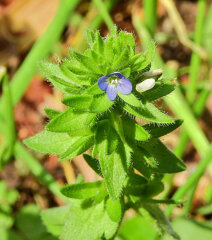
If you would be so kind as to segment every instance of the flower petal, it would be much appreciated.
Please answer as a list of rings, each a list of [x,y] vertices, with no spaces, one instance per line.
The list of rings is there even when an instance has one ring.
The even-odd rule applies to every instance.
[[[98,85],[100,89],[105,91],[106,90],[108,86],[108,82],[107,81],[108,77],[106,76],[102,76],[104,77],[100,77],[98,80]]]
[[[117,94],[117,88],[113,85],[111,85],[109,84],[106,91],[107,95],[108,98],[110,98],[108,99],[112,101],[116,98]]]
[[[119,86],[118,84],[117,89],[120,93],[124,94],[128,94],[131,93],[132,89],[132,84],[127,78],[123,77],[119,80]]]

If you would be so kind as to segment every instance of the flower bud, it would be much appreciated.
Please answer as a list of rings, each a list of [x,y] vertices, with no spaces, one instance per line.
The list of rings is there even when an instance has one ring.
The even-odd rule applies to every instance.
[[[156,77],[162,74],[163,72],[163,70],[161,69],[157,69],[143,73],[143,77],[148,77],[148,78],[152,77]]]
[[[144,92],[151,89],[155,86],[155,79],[151,78],[150,78],[148,79],[147,79],[140,83],[136,85],[136,91],[140,92]]]

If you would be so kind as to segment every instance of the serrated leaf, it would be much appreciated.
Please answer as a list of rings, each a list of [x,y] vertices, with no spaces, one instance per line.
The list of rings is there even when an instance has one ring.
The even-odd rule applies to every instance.
[[[61,115],[61,111],[55,110],[56,109],[45,108],[44,110],[47,115],[50,119],[52,119],[59,115],[60,113]]]
[[[62,154],[60,158],[60,161],[65,161],[73,158],[81,154],[89,149],[94,143],[94,136],[92,135],[90,136],[86,136],[82,137],[82,136],[73,143],[67,150],[67,151]]]
[[[106,202],[106,210],[108,214],[108,215],[112,221],[119,223],[120,222],[123,215],[123,200],[122,198],[120,199],[115,200],[115,201],[109,198],[108,198]]]
[[[66,133],[56,133],[45,130],[41,132],[32,137],[28,138],[29,139],[24,140],[24,142],[26,145],[34,150],[44,153],[49,154],[53,154],[60,155],[67,151],[71,145],[81,138],[82,137],[71,137]]]
[[[155,160],[157,164],[154,166],[152,166],[152,170],[158,173],[174,173],[182,171],[184,171],[186,168],[185,164],[175,155],[159,140],[157,139],[152,139],[148,142],[143,142],[139,144],[155,159]]]
[[[180,126],[183,122],[183,120],[175,120],[173,124],[167,125],[168,124],[162,125],[149,124],[143,125],[143,128],[152,136],[150,137],[158,138],[167,134],[173,131]]]
[[[95,39],[95,44],[93,46],[97,53],[99,53],[101,56],[104,52],[104,42],[99,32],[97,31],[96,30]]]
[[[101,239],[102,235],[107,239],[111,239],[115,233],[118,227],[118,223],[112,221],[109,217],[105,209],[104,200],[98,204],[92,204],[89,206],[84,206],[84,202],[81,203],[79,200],[72,203],[69,213],[69,216],[64,227],[63,235],[60,237],[64,240],[88,240]]]
[[[69,198],[81,199],[85,199],[95,197],[98,193],[100,190],[101,184],[102,186],[102,181],[98,181],[96,182],[86,182],[74,184],[63,186],[60,191],[65,196]]]
[[[128,105],[126,105],[124,106],[124,110],[133,115],[142,119],[144,119],[152,122],[161,123],[173,123],[174,121],[171,117],[163,113],[151,103],[147,102],[148,103],[143,104],[143,106],[139,108],[134,108]]]
[[[68,206],[57,207],[49,209],[42,211],[41,216],[43,222],[48,230],[52,235],[57,236],[59,237],[62,233],[65,222],[68,217],[69,213],[70,205],[66,205]]]
[[[101,169],[100,168],[99,161],[96,159],[92,157],[87,154],[83,154],[83,156],[88,165],[99,175],[102,177]]]
[[[85,129],[89,128],[92,124],[92,123],[96,116],[96,114],[92,113],[88,113],[73,111],[73,110],[69,108],[52,120],[46,125],[46,129],[50,131],[57,132],[68,132],[73,133],[81,129]]]
[[[149,133],[143,127],[139,125],[133,120],[127,117],[123,117],[122,120],[123,124],[123,128],[125,136],[129,137],[132,140],[141,141],[145,141],[149,139],[150,137]]]

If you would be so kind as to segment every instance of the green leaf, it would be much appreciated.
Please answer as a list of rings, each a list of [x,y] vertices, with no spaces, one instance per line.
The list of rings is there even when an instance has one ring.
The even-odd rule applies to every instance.
[[[161,123],[173,123],[174,120],[169,116],[163,113],[159,110],[151,103],[147,102],[148,103],[143,104],[143,106],[139,108],[134,108],[128,105],[125,105],[124,108],[125,111],[133,115],[142,119],[144,119],[152,122]]]
[[[111,220],[118,223],[120,222],[123,215],[123,200],[122,198],[120,199],[115,200],[115,201],[109,198],[108,198],[106,202],[106,210]]]
[[[124,148],[123,144],[119,143],[117,151],[113,152],[109,155],[106,155],[106,141],[103,141],[99,146],[99,159],[102,175],[103,173],[104,180],[109,194],[112,199],[115,200],[120,196],[127,174],[127,170],[129,167],[129,163],[131,160],[131,155],[129,149]]]
[[[95,197],[98,193],[100,190],[101,184],[102,186],[102,181],[99,181],[95,182],[86,182],[74,184],[63,186],[61,189],[61,193],[65,196],[69,198],[81,199],[85,199]]]
[[[149,156],[147,152],[143,149],[139,147],[135,147],[134,145],[133,150],[133,167],[137,169],[141,174],[147,178],[151,178],[150,177],[152,173],[152,170],[150,165],[149,164]]]
[[[124,134],[132,140],[141,141],[145,141],[149,139],[150,137],[149,133],[144,128],[139,125],[133,120],[128,117],[124,116],[122,119],[123,127]]]
[[[96,114],[92,113],[82,113],[77,111],[73,111],[73,110],[69,108],[55,118],[46,125],[46,129],[53,132],[68,132],[73,133],[81,129],[86,129],[90,127],[92,123],[96,116]]]
[[[61,111],[60,111],[53,109],[45,108],[44,110],[47,115],[50,119],[53,119],[54,118],[60,114],[61,114]]]
[[[71,145],[70,146],[67,150],[67,151],[62,154],[60,158],[60,161],[65,161],[73,158],[83,153],[89,149],[94,143],[94,139],[93,135],[89,136],[86,136],[82,137],[82,136],[78,139]]]
[[[116,132],[114,128],[113,127],[109,127],[107,135],[106,144],[105,148],[106,146],[105,152],[106,150],[106,155],[109,155],[115,151],[116,151],[117,147],[118,147],[119,137]]]
[[[138,215],[134,217],[129,219],[123,223],[120,229],[119,234],[122,238],[120,239],[127,240],[156,240],[158,235],[158,234],[155,228],[147,221],[142,217]]]
[[[83,154],[83,156],[85,160],[88,164],[98,175],[102,176],[102,174],[100,168],[99,161],[96,159],[87,154]]]
[[[140,144],[155,160],[157,164],[154,166],[152,166],[152,170],[158,173],[173,173],[183,171],[187,168],[186,167],[183,162],[168,149],[160,140],[156,139],[152,139],[149,141],[140,143]]]
[[[62,101],[65,105],[69,106],[75,110],[87,111],[89,105],[90,105],[93,98],[92,96],[88,95],[71,95],[73,96],[69,96],[63,99]]]
[[[174,91],[176,86],[170,82],[156,82],[155,86],[154,87],[154,88],[149,91],[142,92],[142,96],[144,96],[146,100],[150,101],[150,102],[162,97],[163,97],[169,94],[173,91]]]
[[[114,64],[113,62],[112,68],[115,70],[120,70],[127,66],[128,65],[129,57],[129,49],[127,48],[125,48],[120,55],[121,56],[116,55],[114,59]],[[116,57],[117,56],[119,57]]]
[[[70,81],[70,79],[63,73],[58,65],[43,61],[40,61],[38,64],[38,66],[41,70],[45,76],[54,86],[56,88],[64,93],[65,92],[67,92],[66,87],[70,88],[75,86],[75,83]]]
[[[158,138],[167,134],[173,131],[180,126],[183,122],[183,120],[175,120],[173,124],[167,125],[168,124],[164,125],[147,124],[142,127],[152,136],[150,137]]]
[[[43,222],[48,230],[51,234],[59,237],[62,233],[65,222],[68,217],[69,213],[70,205],[66,205],[68,206],[57,207],[45,210],[41,212],[41,217]]]
[[[211,221],[197,221],[193,219],[181,218],[177,218],[173,220],[172,225],[174,229],[179,235],[182,240],[197,240],[201,239],[210,240],[212,235],[212,226]],[[171,238],[165,237],[164,240],[168,240]]]
[[[24,140],[24,142],[26,145],[34,150],[47,154],[51,154],[60,155],[67,151],[74,143],[80,139],[82,138],[80,137],[70,137],[69,134],[65,133],[60,133],[50,132],[46,130],[45,130],[41,132],[32,137],[28,138],[29,139]]]
[[[52,236],[49,235],[46,230],[44,225],[42,223],[39,215],[40,213],[40,208],[37,206],[33,204],[29,204],[22,207],[17,216],[16,221],[16,227],[22,234],[26,239],[35,240],[45,239],[52,240],[56,240],[56,238]]]
[[[64,227],[64,230],[61,239],[66,240],[88,240],[101,239],[102,235],[107,239],[111,239],[117,230],[118,226],[118,223],[112,221],[105,210],[104,201],[103,201],[98,204],[91,204],[86,207],[85,202],[80,202],[79,200],[72,203],[69,213],[69,216]]]
[[[122,94],[118,92],[118,95],[122,100],[130,105],[134,106],[135,107],[142,107],[142,104],[139,99],[137,99],[133,93],[127,94],[128,95]]]
[[[92,95],[96,95],[104,93],[104,91],[100,89],[97,83],[94,84],[86,89],[85,94]]]
[[[171,225],[168,220],[168,219],[164,213],[156,204],[144,203],[143,202],[142,206],[148,213],[152,218],[156,220],[157,225],[163,234],[165,233],[168,234],[175,239],[180,239],[178,235],[173,229]]]
[[[89,107],[89,111],[95,113],[101,113],[107,111],[114,103],[114,102],[109,100],[106,94],[102,94],[104,95],[94,96],[94,97],[92,101],[90,106]]]
[[[100,73],[101,75],[101,72],[96,71],[99,69],[95,67],[97,66],[96,65],[92,58],[89,57],[76,52],[74,50],[70,49],[69,50],[70,56],[74,58],[81,64],[89,70],[96,73]]]

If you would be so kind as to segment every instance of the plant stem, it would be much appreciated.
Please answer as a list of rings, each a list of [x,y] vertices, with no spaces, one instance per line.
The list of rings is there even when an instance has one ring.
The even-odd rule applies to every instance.
[[[50,191],[61,199],[65,202],[68,202],[66,198],[60,193],[60,188],[59,184],[57,184],[55,180],[43,167],[37,160],[33,158],[19,141],[17,141],[14,148],[14,153],[15,157],[23,161],[30,170],[32,173],[32,174],[36,176],[40,182],[46,185]]]
[[[190,104],[191,103],[192,103],[195,97],[197,86],[198,75],[200,63],[200,58],[198,54],[194,52],[192,54],[190,66],[190,75],[189,73],[190,80],[189,87],[187,93],[187,98]],[[198,3],[198,10],[197,14],[195,31],[194,36],[194,40],[195,44],[200,45],[201,45],[202,41],[203,31],[203,26],[205,15],[206,0],[199,0]]]
[[[157,0],[144,0],[143,4],[145,15],[145,25],[151,34],[153,37],[154,35],[156,30],[157,22]]]
[[[46,57],[50,51],[53,45],[59,38],[65,26],[70,14],[70,11],[73,11],[76,6],[81,0],[61,0],[59,7],[55,16],[52,22],[46,31],[40,39],[35,43],[25,59],[14,76],[10,85],[11,89],[12,99],[14,106],[20,100],[24,93],[31,79],[35,73],[37,68],[36,63],[40,60]],[[0,101],[0,110],[2,105]]]

